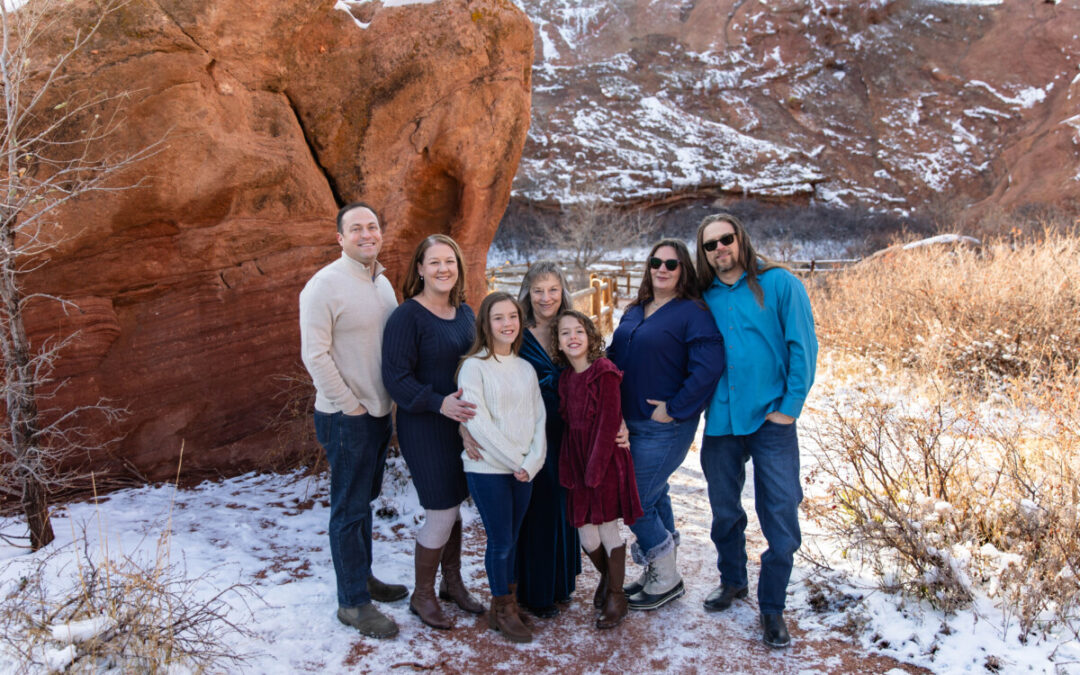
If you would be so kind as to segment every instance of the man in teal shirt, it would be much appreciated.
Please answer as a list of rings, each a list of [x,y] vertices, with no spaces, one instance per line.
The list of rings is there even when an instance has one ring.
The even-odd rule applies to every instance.
[[[710,612],[727,609],[736,598],[746,598],[748,589],[745,529],[748,520],[741,504],[747,458],[754,462],[755,507],[769,548],[763,553],[757,594],[764,642],[773,647],[787,647],[791,641],[783,616],[786,592],[796,551],[801,543],[797,508],[802,499],[796,422],[814,379],[817,345],[809,299],[802,283],[784,268],[773,265],[755,253],[743,224],[732,214],[718,214],[705,217],[697,232],[697,268],[703,295],[723,336],[728,364],[708,407],[701,457],[713,515],[711,537],[717,549],[721,583],[703,603]]]

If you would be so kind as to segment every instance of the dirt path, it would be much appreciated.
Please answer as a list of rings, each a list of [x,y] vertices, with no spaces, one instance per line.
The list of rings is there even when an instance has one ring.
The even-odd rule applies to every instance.
[[[922,673],[926,670],[866,652],[851,641],[816,629],[806,630],[799,627],[800,613],[807,612],[802,583],[794,580],[788,592],[798,609],[787,613],[794,644],[787,650],[772,650],[761,643],[754,594],[722,613],[705,613],[701,604],[705,596],[718,582],[714,550],[708,536],[711,515],[695,448],[670,483],[674,508],[683,543],[679,551],[679,566],[687,585],[686,596],[653,612],[632,612],[624,624],[610,631],[595,630],[591,600],[598,576],[585,559],[576,594],[558,617],[546,621],[531,617],[536,640],[530,645],[514,645],[487,628],[486,617],[475,618],[456,609],[448,610],[458,627],[447,632],[425,629],[415,617],[407,616],[398,640],[407,642],[407,650],[424,658],[394,661],[393,672],[480,673],[605,673],[628,672],[717,673],[884,673],[899,667],[899,672]],[[487,602],[489,596],[482,568],[483,531],[477,522],[466,531],[466,570],[471,588]],[[377,657],[378,644],[356,637],[345,664],[366,673],[365,661],[385,669],[386,661]],[[757,559],[764,546],[752,509],[752,495],[748,489],[743,502],[750,516],[751,589],[756,586]],[[627,576],[634,579],[641,569],[630,564]],[[795,578],[800,580],[806,571],[796,570]]]

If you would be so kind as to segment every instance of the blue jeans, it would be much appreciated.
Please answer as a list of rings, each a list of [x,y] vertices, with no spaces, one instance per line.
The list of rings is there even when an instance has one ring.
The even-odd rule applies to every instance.
[[[485,567],[492,596],[509,595],[509,584],[516,581],[515,572],[516,546],[520,528],[530,501],[532,482],[520,482],[511,474],[490,474],[466,472],[468,486],[481,517],[486,533]]]
[[[713,518],[711,536],[718,553],[717,565],[723,585],[744,588],[747,584],[745,529],[747,518],[741,504],[741,495],[745,479],[745,461],[752,458],[754,466],[755,507],[768,547],[761,557],[761,570],[758,586],[758,606],[762,614],[778,614],[784,611],[787,588],[794,562],[794,554],[802,543],[798,518],[798,507],[802,500],[799,453],[796,424],[784,425],[766,421],[756,432],[745,436],[705,436],[701,453],[701,463],[708,485],[708,491]]]
[[[632,550],[636,561],[640,564],[651,562],[674,550],[676,531],[669,493],[668,480],[685,459],[696,432],[700,414],[688,420],[662,423],[651,420],[626,420],[630,436],[630,450],[634,465],[635,479],[644,514],[630,528],[637,540]]]
[[[338,603],[340,607],[358,607],[372,602],[366,586],[372,562],[372,520],[371,503],[380,494],[387,451],[392,429],[391,416],[374,417],[370,415],[350,416],[340,412],[329,414],[315,410],[314,421],[317,439],[325,450],[330,469],[330,517],[328,530],[332,558],[336,576]]]

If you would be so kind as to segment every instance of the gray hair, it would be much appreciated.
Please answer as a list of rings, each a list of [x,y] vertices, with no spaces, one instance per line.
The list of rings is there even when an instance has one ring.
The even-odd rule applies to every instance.
[[[524,314],[524,326],[531,327],[536,324],[535,316],[530,297],[531,286],[538,280],[547,276],[555,276],[563,290],[559,310],[573,309],[569,288],[566,278],[560,266],[553,260],[541,260],[532,264],[523,277],[517,298]]]

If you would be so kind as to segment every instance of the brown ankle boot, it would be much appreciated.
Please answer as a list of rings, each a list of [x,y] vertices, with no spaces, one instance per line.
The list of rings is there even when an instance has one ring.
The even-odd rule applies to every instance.
[[[533,637],[531,631],[522,623],[517,611],[513,595],[493,596],[491,608],[489,612],[489,626],[501,633],[510,641],[518,643],[526,643],[531,642]]]
[[[442,550],[426,548],[417,543],[414,556],[415,577],[414,590],[409,603],[410,611],[418,616],[424,624],[437,629],[450,629],[454,626],[444,614],[440,604],[435,595],[434,585],[436,572],[439,566]]]
[[[600,573],[600,580],[597,588],[594,594],[593,603],[595,608],[600,609],[604,606],[609,590],[610,583],[608,570],[609,564],[606,552],[602,545],[592,552],[586,551],[587,555]]]
[[[439,591],[439,598],[448,601],[453,601],[461,610],[474,614],[483,614],[484,606],[470,594],[464,584],[461,573],[462,522],[458,519],[451,531],[450,537],[442,550],[441,562],[442,576]]]
[[[626,548],[625,544],[607,553],[607,563],[609,582],[608,591],[602,611],[596,622],[596,627],[603,629],[618,626],[625,618],[628,612],[627,599],[623,589],[623,585],[625,573],[625,560]]]

